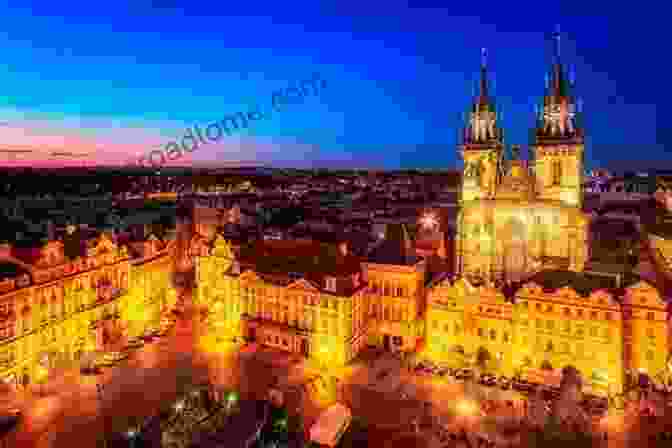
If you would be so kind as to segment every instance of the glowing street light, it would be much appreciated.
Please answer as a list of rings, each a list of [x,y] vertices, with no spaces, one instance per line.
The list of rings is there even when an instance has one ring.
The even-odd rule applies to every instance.
[[[420,223],[422,227],[428,230],[433,230],[437,228],[439,224],[438,217],[433,213],[425,213],[420,219]]]

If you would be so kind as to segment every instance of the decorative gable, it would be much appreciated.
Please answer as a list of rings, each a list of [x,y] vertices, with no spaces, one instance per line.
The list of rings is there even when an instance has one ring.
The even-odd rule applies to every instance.
[[[461,276],[453,285],[453,286],[458,294],[463,296],[475,291],[475,289],[467,279]]]
[[[589,299],[592,302],[599,304],[603,304],[611,306],[615,305],[613,297],[609,292],[603,289],[598,290],[594,291],[590,294]]]
[[[212,255],[219,258],[234,259],[235,257],[230,244],[220,235],[218,235],[215,240],[214,245],[212,251]]]
[[[241,282],[241,283],[248,282],[257,282],[261,280],[261,279],[254,271],[250,270],[244,270],[246,271],[242,273],[239,278]]]
[[[64,263],[64,256],[63,243],[59,241],[51,241],[45,244],[41,250],[40,258],[36,264],[41,267],[46,267],[55,266]]]
[[[114,253],[118,250],[117,246],[111,238],[107,233],[102,233],[97,243],[96,248],[98,254],[105,253]]]
[[[319,287],[313,283],[305,279],[298,279],[287,286],[287,289],[298,290],[302,290],[310,292],[319,292]]]
[[[529,282],[524,284],[520,290],[518,294],[528,296],[537,296],[542,295],[543,291],[541,286],[534,282]]]
[[[570,299],[574,300],[580,298],[579,294],[571,287],[567,286],[564,286],[556,291],[556,295],[557,295],[566,299]]]
[[[663,309],[667,306],[662,299],[658,290],[649,283],[642,280],[637,283],[627,288],[624,297],[624,303],[634,306],[651,306]]]

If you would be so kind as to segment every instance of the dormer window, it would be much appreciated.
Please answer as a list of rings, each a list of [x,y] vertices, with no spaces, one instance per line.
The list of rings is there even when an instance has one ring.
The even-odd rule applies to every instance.
[[[335,277],[326,277],[325,282],[326,280],[326,290],[327,290],[331,292],[336,292],[337,286],[336,287],[337,282]]]

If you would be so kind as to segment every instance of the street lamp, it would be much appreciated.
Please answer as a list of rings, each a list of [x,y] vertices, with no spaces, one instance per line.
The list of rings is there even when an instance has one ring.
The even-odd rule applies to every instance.
[[[131,430],[129,430],[126,434],[130,442],[130,447],[133,448],[135,447],[135,442],[136,444],[137,437],[139,434],[139,432],[133,429]]]

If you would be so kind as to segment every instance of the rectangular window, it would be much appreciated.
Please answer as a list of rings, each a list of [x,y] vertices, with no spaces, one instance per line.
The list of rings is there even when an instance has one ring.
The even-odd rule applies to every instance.
[[[335,292],[336,290],[336,278],[332,277],[327,277],[326,280],[326,288],[328,291]]]
[[[561,184],[562,174],[562,166],[561,161],[555,159],[552,163],[552,185],[556,186]]]
[[[653,312],[648,312],[647,315],[647,319],[650,320],[654,320],[655,316]]]

